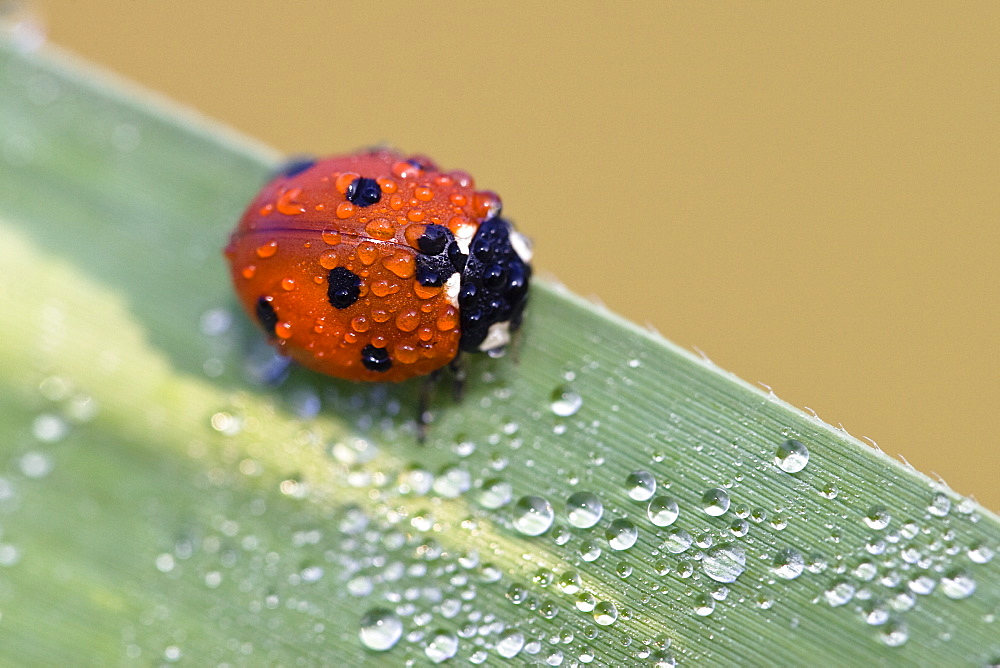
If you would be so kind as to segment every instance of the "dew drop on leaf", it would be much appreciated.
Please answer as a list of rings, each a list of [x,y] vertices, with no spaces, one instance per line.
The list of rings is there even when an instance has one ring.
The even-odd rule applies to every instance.
[[[590,528],[599,522],[603,514],[603,505],[600,499],[595,494],[588,492],[576,492],[569,497],[566,503],[568,520],[571,525],[578,528]]]
[[[382,608],[375,608],[370,610],[361,618],[359,636],[363,644],[369,649],[376,651],[386,651],[396,645],[402,635],[403,629],[402,622],[396,614],[389,610]]]
[[[786,579],[794,579],[800,576],[804,570],[805,566],[805,561],[801,553],[793,549],[788,548],[779,550],[773,561],[773,571],[780,577]]]
[[[679,515],[679,509],[675,500],[669,497],[663,496],[657,496],[650,501],[647,508],[647,515],[652,524],[662,527],[668,526],[674,523],[677,519]]]
[[[640,501],[644,501],[650,499],[656,491],[656,482],[652,474],[644,470],[639,470],[633,472],[627,476],[625,483],[625,487],[628,494],[633,500]]]
[[[613,602],[607,601],[602,601],[595,606],[593,612],[593,616],[596,623],[603,626],[607,626],[612,624],[618,619],[618,611]]]
[[[456,655],[458,648],[458,638],[453,634],[447,631],[440,630],[431,635],[425,648],[425,655],[435,663],[440,663],[452,658]]]
[[[530,536],[537,536],[546,532],[551,526],[554,520],[554,512],[552,506],[547,499],[539,496],[529,495],[519,499],[513,509],[513,520],[514,526],[520,533]]]
[[[701,500],[703,511],[712,516],[721,516],[730,508],[730,499],[728,493],[724,490],[717,488],[711,488],[704,493]]]
[[[560,386],[555,389],[552,394],[550,407],[553,413],[560,417],[569,417],[577,413],[582,406],[583,400],[581,396],[567,386]]]
[[[745,571],[746,557],[744,550],[738,546],[728,545],[722,545],[707,551],[702,561],[702,567],[706,575],[713,580],[724,583],[734,582]]]
[[[808,450],[804,444],[794,439],[789,439],[782,443],[778,448],[775,454],[774,459],[775,464],[784,471],[788,473],[796,473],[802,471],[807,465],[809,458],[809,454]]]
[[[508,629],[501,634],[498,639],[496,645],[496,651],[501,657],[509,659],[517,656],[524,647],[525,641],[523,634],[519,631],[514,629]]]
[[[617,551],[627,550],[634,545],[638,537],[638,532],[636,528],[629,520],[620,518],[611,522],[605,533],[606,538],[611,548]]]
[[[941,591],[948,597],[952,599],[958,600],[967,598],[975,592],[976,587],[976,583],[968,573],[962,570],[952,570],[942,577],[940,581]]]

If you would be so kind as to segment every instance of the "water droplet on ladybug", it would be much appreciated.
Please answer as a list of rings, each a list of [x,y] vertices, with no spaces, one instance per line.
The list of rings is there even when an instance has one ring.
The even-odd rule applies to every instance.
[[[259,258],[265,259],[274,256],[278,249],[278,242],[275,240],[271,240],[262,245],[257,247],[256,252]]]

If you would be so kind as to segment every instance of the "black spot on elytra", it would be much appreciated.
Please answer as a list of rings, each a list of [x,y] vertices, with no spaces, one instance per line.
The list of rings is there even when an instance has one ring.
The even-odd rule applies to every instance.
[[[259,323],[267,335],[271,337],[275,337],[276,326],[279,321],[279,319],[269,297],[262,296],[257,301],[255,307],[255,314]]]
[[[345,309],[354,304],[359,299],[361,280],[358,275],[343,267],[337,267],[329,271],[327,295],[331,305],[338,309]]]
[[[368,207],[380,201],[382,193],[380,186],[375,179],[360,177],[350,183],[346,191],[346,198],[354,204],[360,207]]]
[[[368,343],[361,351],[361,359],[362,363],[368,370],[381,373],[388,371],[392,367],[392,362],[386,349],[376,347]]]
[[[493,324],[507,322],[512,332],[520,326],[527,297],[531,268],[515,251],[510,241],[512,225],[499,217],[482,222],[473,240],[462,276],[462,286],[459,294],[461,338],[460,350],[472,352],[478,351]]]
[[[429,255],[438,255],[444,250],[449,240],[448,228],[440,225],[427,225],[424,232],[418,240],[417,244],[420,252]]]
[[[462,271],[465,265],[466,255],[462,253],[451,232],[447,227],[439,225],[428,225],[417,242],[419,252],[416,257],[416,279],[421,285],[437,287],[442,286],[454,273]]]

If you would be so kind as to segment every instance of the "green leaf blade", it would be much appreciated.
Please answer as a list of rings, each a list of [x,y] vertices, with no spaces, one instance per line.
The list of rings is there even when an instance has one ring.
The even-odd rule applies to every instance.
[[[224,662],[431,660],[455,651],[458,661],[500,661],[517,632],[525,637],[520,661],[750,663],[988,663],[1000,657],[996,617],[1000,602],[997,517],[893,460],[676,347],[543,281],[534,287],[519,360],[476,360],[463,402],[449,402],[440,390],[429,444],[417,446],[412,425],[415,387],[357,387],[298,370],[278,389],[247,383],[244,368],[257,336],[236,310],[219,250],[235,218],[276,159],[270,152],[101,80],[54,55],[24,55],[0,48],[0,124],[10,129],[0,170],[1,296],[9,314],[1,351],[3,476],[12,490],[0,518],[10,559],[0,593],[5,653],[22,662],[105,660]],[[404,634],[387,656],[367,651],[357,636],[364,613],[377,607],[396,611]],[[658,526],[625,484],[634,471],[647,471],[680,511],[672,525]],[[539,495],[552,505],[552,525],[537,537],[518,529],[517,501]],[[604,514],[593,527],[573,527],[565,504],[579,491],[599,497]],[[790,438],[806,444],[809,464],[792,474],[775,465],[775,452]],[[706,512],[704,495],[723,491],[731,504],[719,517]],[[482,493],[491,481],[510,492],[498,509]],[[580,575],[581,591],[558,584],[571,571]]]

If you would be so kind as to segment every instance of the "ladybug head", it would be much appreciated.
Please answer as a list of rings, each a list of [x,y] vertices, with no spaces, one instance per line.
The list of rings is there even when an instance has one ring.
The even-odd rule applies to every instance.
[[[503,218],[495,217],[482,222],[470,244],[468,259],[461,277],[461,286],[458,299],[461,322],[460,349],[467,352],[500,352],[509,343],[512,332],[519,328],[527,298],[528,286],[531,274],[531,243]]]

